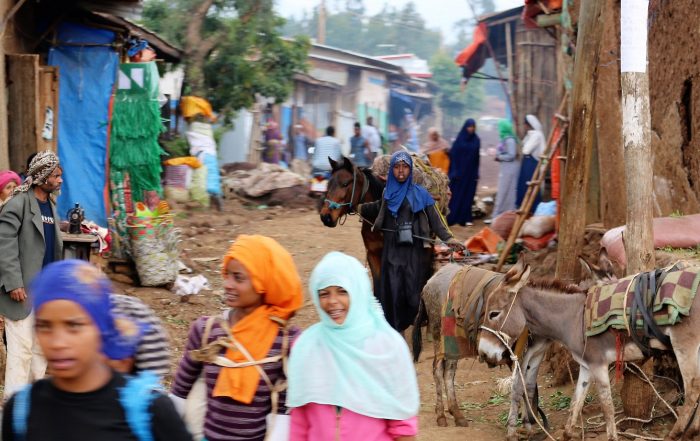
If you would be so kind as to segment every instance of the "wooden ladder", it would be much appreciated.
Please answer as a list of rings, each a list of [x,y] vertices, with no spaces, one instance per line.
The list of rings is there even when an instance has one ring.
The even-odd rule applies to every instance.
[[[553,124],[549,136],[547,146],[547,150],[540,156],[537,167],[531,179],[528,183],[528,188],[517,214],[516,220],[510,233],[505,245],[500,254],[495,271],[500,272],[510,251],[514,244],[530,211],[535,200],[540,186],[544,180],[548,169],[552,161],[558,159],[554,157],[561,142],[565,135],[568,124],[568,118],[561,115],[564,106],[567,101],[567,94],[563,98],[558,111],[553,118]],[[558,133],[556,139],[553,137]]]

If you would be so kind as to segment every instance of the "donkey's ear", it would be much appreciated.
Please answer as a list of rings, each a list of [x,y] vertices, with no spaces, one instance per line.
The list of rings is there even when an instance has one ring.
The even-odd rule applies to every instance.
[[[329,162],[333,171],[337,170],[340,166],[337,161],[334,160],[330,157],[328,157]]]
[[[582,256],[578,256],[578,260],[582,268],[582,273],[581,275],[582,279],[587,279],[596,277],[596,271],[600,269],[593,264],[589,262]]]
[[[599,270],[608,278],[615,278],[616,276],[614,265],[612,261],[610,260],[606,250],[602,248],[599,254],[598,262]]]
[[[517,262],[506,274],[504,280],[506,283],[516,282],[521,279],[526,270],[529,270],[529,265],[526,265],[525,260],[525,253],[521,251],[519,258]]]

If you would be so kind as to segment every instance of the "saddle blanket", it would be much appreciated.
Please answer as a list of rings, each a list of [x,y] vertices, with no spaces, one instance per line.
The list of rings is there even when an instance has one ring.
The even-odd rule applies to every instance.
[[[634,299],[635,288],[639,279],[634,275],[621,279],[617,282],[589,289],[587,296],[584,314],[584,322],[587,336],[594,336],[602,333],[611,327],[620,330],[629,330],[629,316]],[[654,299],[652,310],[655,323],[660,326],[674,325],[681,321],[682,316],[688,316],[694,298],[700,282],[700,267],[690,267],[684,269],[667,272]],[[643,328],[644,324],[641,314],[637,314],[635,321],[636,327],[635,331]]]
[[[457,360],[475,355],[476,351],[476,339],[481,322],[481,318],[486,301],[486,294],[502,280],[503,274],[498,273],[470,266],[465,266],[454,277],[450,285],[446,301],[441,314],[441,329],[440,352],[436,358],[441,359]]]

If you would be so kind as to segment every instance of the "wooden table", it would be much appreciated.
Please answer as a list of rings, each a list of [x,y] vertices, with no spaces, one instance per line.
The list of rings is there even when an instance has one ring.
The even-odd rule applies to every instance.
[[[93,244],[98,241],[98,237],[91,234],[71,234],[62,232],[61,235],[63,242],[63,259],[78,259],[88,261],[90,260],[91,249]]]

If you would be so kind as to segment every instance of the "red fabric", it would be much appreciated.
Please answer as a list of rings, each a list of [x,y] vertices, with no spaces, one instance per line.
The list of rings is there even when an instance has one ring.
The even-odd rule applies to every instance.
[[[538,28],[536,17],[544,12],[539,4],[542,3],[549,11],[562,9],[563,0],[525,0],[525,5],[521,17],[526,28]]]
[[[503,239],[489,227],[484,227],[481,231],[466,241],[466,246],[469,251],[473,253],[487,253],[492,254],[497,252],[498,245]]]
[[[550,240],[555,236],[555,232],[551,232],[539,238],[535,238],[530,236],[523,236],[522,238],[524,247],[532,251],[536,251],[545,248],[548,244]]]
[[[491,225],[491,229],[502,238],[505,240],[507,240],[513,227],[517,217],[517,210],[511,210],[503,213],[493,220]]]
[[[694,248],[700,245],[700,214],[695,214],[679,217],[672,217],[654,218],[652,222],[653,226],[654,247],[658,249],[669,246],[675,248]],[[601,240],[601,247],[605,249],[610,259],[624,269],[626,266],[626,258],[623,239],[623,235],[625,230],[625,226],[620,226],[607,231]]]
[[[472,58],[476,55],[483,44],[486,40],[488,35],[488,31],[486,23],[480,23],[474,31],[473,42],[459,53],[455,59],[455,63],[459,66],[464,66],[468,64]]]

